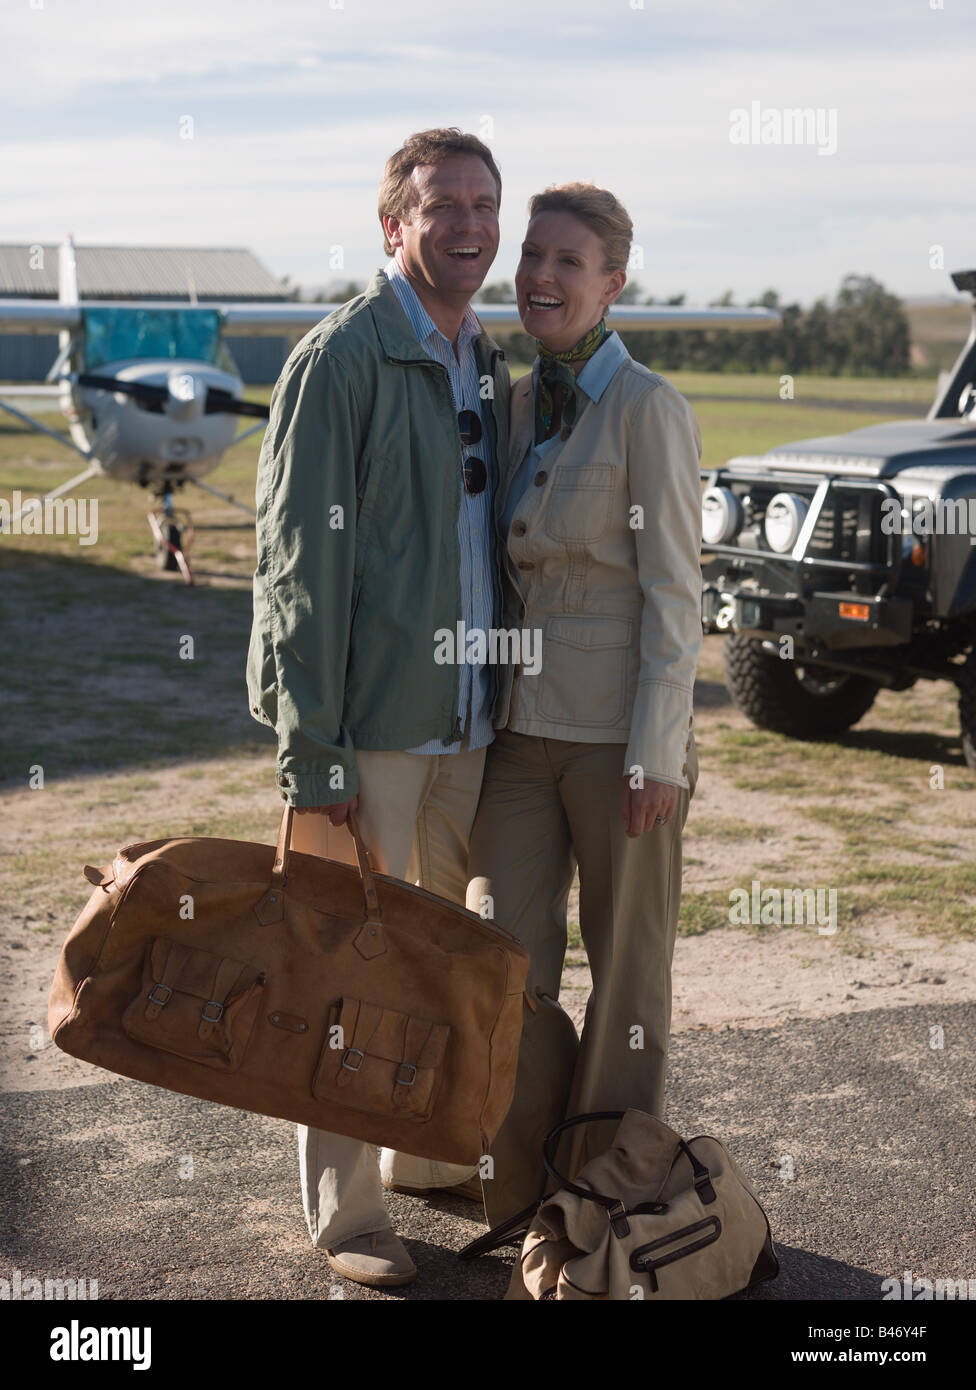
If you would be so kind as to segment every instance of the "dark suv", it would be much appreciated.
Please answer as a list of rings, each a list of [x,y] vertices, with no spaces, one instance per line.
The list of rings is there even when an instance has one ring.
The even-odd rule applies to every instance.
[[[880,687],[905,690],[921,679],[949,679],[958,685],[963,749],[968,766],[976,766],[976,270],[952,275],[956,288],[974,295],[974,323],[967,341],[925,420],[888,423],[780,446],[763,455],[736,457],[720,469],[703,471],[703,623],[707,632],[726,632],[726,680],[736,705],[758,726],[798,737],[828,737],[852,726],[869,710]]]

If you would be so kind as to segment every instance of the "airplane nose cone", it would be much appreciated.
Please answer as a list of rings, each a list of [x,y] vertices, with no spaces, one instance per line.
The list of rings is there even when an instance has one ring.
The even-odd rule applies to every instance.
[[[164,408],[168,416],[183,421],[197,419],[203,414],[206,398],[206,385],[195,374],[185,371],[175,371],[170,373],[167,382],[169,397]]]

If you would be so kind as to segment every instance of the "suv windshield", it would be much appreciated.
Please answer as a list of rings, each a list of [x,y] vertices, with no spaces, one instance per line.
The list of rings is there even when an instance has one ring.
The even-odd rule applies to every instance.
[[[192,307],[182,309],[121,307],[83,309],[86,368],[92,370],[109,362],[133,359],[186,359],[216,363],[220,342],[219,312],[215,309]]]

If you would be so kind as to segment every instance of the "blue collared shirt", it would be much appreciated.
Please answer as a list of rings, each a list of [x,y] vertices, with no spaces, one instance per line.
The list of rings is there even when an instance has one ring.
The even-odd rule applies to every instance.
[[[616,372],[629,355],[618,334],[611,331],[597,350],[582,368],[577,379],[577,386],[595,403],[599,401]],[[513,477],[506,497],[502,523],[502,537],[507,537],[513,516],[531,480],[538,470],[540,461],[551,448],[561,441],[558,433],[549,439],[531,445]],[[533,386],[533,398],[538,388],[539,362],[537,357],[532,366]]]
[[[458,520],[462,617],[466,632],[479,629],[487,635],[493,623],[492,518],[492,480],[494,462],[481,407],[481,385],[473,343],[483,330],[471,306],[467,307],[458,338],[458,356],[446,336],[441,333],[422,304],[405,273],[394,256],[383,269],[424,351],[447,370],[457,409],[473,411],[482,423],[482,439],[465,452],[483,460],[489,480],[482,493],[471,495],[462,486]],[[490,672],[486,667],[461,662],[458,716],[467,735],[467,749],[474,750],[493,742],[494,732],[491,719]],[[438,738],[406,751],[424,754],[441,754],[461,751],[461,741],[449,744]],[[432,661],[434,638],[430,633]]]

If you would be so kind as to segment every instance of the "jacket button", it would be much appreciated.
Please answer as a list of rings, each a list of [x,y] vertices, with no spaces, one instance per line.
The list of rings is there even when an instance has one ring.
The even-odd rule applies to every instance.
[[[545,482],[548,475],[545,470],[541,470],[535,475],[534,482],[536,486],[542,486]]]
[[[532,562],[523,561],[518,563],[518,570],[527,571],[533,570],[535,566]]]
[[[514,535],[521,536],[527,532],[527,524],[523,521],[515,521],[512,526],[512,531]]]

